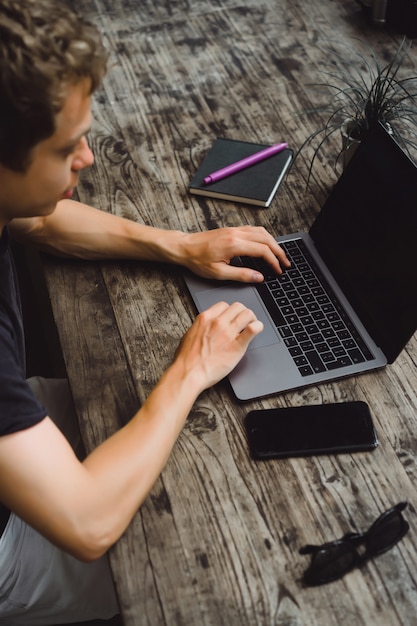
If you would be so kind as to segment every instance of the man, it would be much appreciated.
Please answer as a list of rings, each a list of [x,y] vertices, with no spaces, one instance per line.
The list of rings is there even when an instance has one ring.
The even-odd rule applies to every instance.
[[[253,337],[262,331],[262,325],[244,305],[219,303],[198,317],[184,337],[172,363],[140,410],[132,418],[129,423],[81,461],[76,424],[68,416],[61,381],[25,380],[22,327],[17,285],[9,245],[10,236],[56,254],[87,259],[124,258],[168,261],[185,266],[201,276],[250,282],[264,279],[249,269],[230,266],[230,259],[240,253],[265,258],[278,273],[289,262],[273,238],[262,228],[246,227],[193,234],[153,229],[70,200],[81,170],[94,162],[86,138],[91,125],[90,100],[104,73],[106,56],[97,31],[55,0],[0,0],[0,449],[0,624],[46,625],[99,618],[106,619],[117,613],[117,604],[105,552],[119,539],[161,472],[192,405],[201,392],[227,375],[241,358]]]

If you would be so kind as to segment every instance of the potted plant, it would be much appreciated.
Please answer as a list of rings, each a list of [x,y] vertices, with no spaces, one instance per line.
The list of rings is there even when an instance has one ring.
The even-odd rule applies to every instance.
[[[406,66],[412,66],[409,54],[411,45],[404,38],[388,63],[382,64],[371,47],[369,59],[357,51],[353,52],[360,62],[358,66],[351,63],[352,55],[348,55],[349,62],[344,54],[336,50],[331,50],[331,57],[341,63],[336,68],[322,71],[327,81],[312,86],[324,92],[329,99],[325,104],[308,110],[303,113],[319,112],[326,115],[325,123],[308,137],[297,152],[297,156],[306,145],[313,144],[313,154],[309,168],[307,183],[308,185],[317,153],[336,131],[342,134],[343,140],[336,162],[342,157],[345,165],[356,146],[376,123],[381,122],[406,151],[417,146],[411,138],[417,130],[417,76],[414,72],[408,76],[403,76]]]

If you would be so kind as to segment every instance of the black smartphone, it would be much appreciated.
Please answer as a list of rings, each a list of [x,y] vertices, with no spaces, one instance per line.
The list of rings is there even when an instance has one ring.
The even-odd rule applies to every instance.
[[[360,400],[349,402],[258,410],[251,411],[246,417],[245,423],[250,449],[253,456],[258,459],[279,458],[325,454],[347,453],[372,450],[377,447],[378,441],[368,405]]]

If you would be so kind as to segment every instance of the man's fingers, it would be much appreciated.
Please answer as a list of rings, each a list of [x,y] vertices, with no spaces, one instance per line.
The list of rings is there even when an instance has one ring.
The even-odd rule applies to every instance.
[[[241,333],[239,339],[247,345],[259,334],[263,331],[264,327],[263,323],[257,319],[247,325],[245,329]]]
[[[219,302],[207,310],[209,315],[216,317],[225,323],[233,327],[233,331],[237,337],[244,333],[244,341],[248,341],[263,330],[263,324],[257,320],[255,313],[250,309],[246,307],[240,302],[236,302],[230,305],[224,302]]]

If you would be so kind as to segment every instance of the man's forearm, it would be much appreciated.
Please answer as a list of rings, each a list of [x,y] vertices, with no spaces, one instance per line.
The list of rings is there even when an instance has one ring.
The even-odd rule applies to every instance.
[[[235,266],[229,262],[234,257],[243,255],[263,258],[278,274],[290,264],[283,250],[275,240],[264,228],[253,226],[230,227],[194,233],[159,229],[134,222],[71,200],[64,200],[59,202],[54,211],[46,217],[14,219],[8,224],[12,236],[23,243],[29,243],[44,251],[61,256],[93,260],[110,259],[128,259],[167,262],[183,265],[202,277],[247,282],[259,282],[263,280],[262,274],[249,268]]]
[[[94,481],[96,497],[92,499],[91,494],[86,497],[87,509],[93,504],[89,513],[85,516],[93,518],[92,526],[97,529],[102,528],[102,532],[97,532],[98,545],[95,553],[81,555],[81,558],[94,559],[104,552],[118,539],[145,498],[163,469],[190,410],[201,388],[193,378],[192,373],[184,374],[179,371],[178,364],[174,364],[166,372],[141,409],[125,427],[116,433],[91,453],[83,463]],[[104,537],[104,543],[100,545],[100,536]]]
[[[12,236],[23,243],[29,243],[41,250],[60,256],[92,260],[109,259],[130,259],[164,261],[176,263],[180,262],[181,239],[186,235],[179,231],[171,231],[158,229],[137,223],[91,207],[82,203],[70,200],[61,200],[53,213],[46,217],[15,220],[9,225]]]

